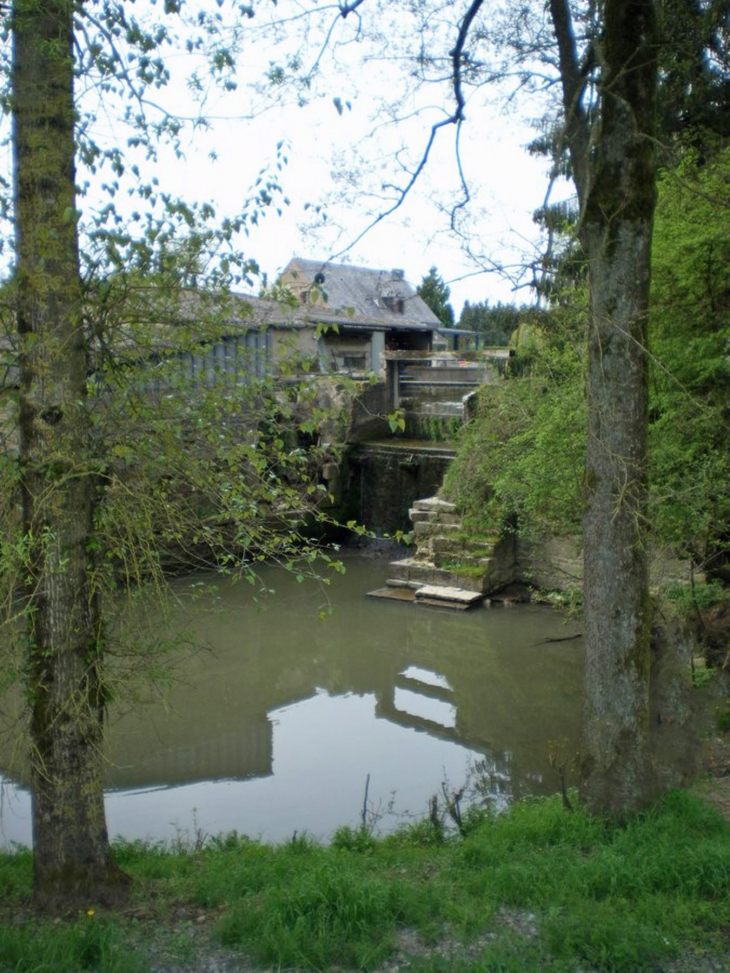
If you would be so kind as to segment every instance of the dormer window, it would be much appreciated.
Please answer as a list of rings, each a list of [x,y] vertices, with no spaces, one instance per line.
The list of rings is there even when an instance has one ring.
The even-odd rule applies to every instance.
[[[397,295],[392,294],[390,295],[383,295],[381,299],[384,306],[389,310],[399,314],[404,314],[404,299]]]

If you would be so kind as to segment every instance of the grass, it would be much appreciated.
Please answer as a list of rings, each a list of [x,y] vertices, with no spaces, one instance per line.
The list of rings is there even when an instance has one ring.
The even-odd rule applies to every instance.
[[[85,916],[72,922],[57,924],[26,923],[16,927],[5,925],[0,928],[0,969],[24,973],[76,973],[81,970],[102,970],[108,973],[135,973],[149,968],[142,957],[124,945],[124,932],[119,923],[109,918],[97,919],[93,916]]]
[[[642,970],[699,950],[720,953],[730,920],[728,827],[721,817],[701,800],[683,792],[671,792],[649,810],[618,825],[562,808],[559,798],[523,801],[502,815],[470,816],[466,838],[447,838],[425,820],[383,839],[341,828],[328,848],[302,838],[275,848],[232,834],[174,854],[161,847],[127,842],[116,846],[117,859],[135,880],[136,903],[129,915],[83,915],[59,924],[35,919],[22,907],[30,892],[30,853],[0,856],[0,887],[5,890],[4,922],[0,931],[0,970],[143,970],[165,958],[170,965],[200,967],[201,949],[242,950],[250,961],[269,968],[376,970],[398,951],[417,970]]]
[[[477,564],[467,564],[457,561],[450,561],[441,565],[444,569],[463,576],[473,578],[477,578],[486,574],[487,570],[485,566]]]

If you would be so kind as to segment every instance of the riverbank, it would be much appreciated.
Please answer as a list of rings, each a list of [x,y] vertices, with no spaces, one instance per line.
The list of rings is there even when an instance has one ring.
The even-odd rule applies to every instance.
[[[644,813],[610,826],[578,809],[567,812],[559,797],[526,800],[499,815],[467,814],[462,822],[463,835],[446,833],[437,814],[379,840],[359,830],[340,829],[328,848],[300,836],[280,846],[263,845],[235,834],[213,839],[199,835],[175,848],[129,843],[117,844],[116,857],[134,880],[134,903],[122,914],[109,914],[90,903],[86,913],[63,920],[42,920],[30,912],[31,855],[26,851],[0,856],[0,888],[4,889],[0,933],[0,969],[4,970],[201,971],[284,969],[393,970],[726,970],[728,944],[730,829],[721,814],[695,795],[673,791]]]

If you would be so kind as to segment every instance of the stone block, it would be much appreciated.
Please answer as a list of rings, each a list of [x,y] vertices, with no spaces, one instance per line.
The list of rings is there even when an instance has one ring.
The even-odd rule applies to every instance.
[[[462,538],[443,536],[437,536],[432,539],[432,551],[439,553],[448,553],[454,556],[461,553],[465,548],[465,543]]]
[[[415,509],[411,509],[409,512],[409,519],[414,525],[418,523],[426,522],[430,520],[430,513],[427,511],[423,511]]]
[[[417,603],[440,605],[444,607],[466,608],[478,603],[482,600],[482,596],[479,592],[452,586],[428,585],[415,591],[415,599]]]
[[[398,561],[390,562],[389,566],[390,574],[393,579],[405,581],[409,581],[409,571],[413,560],[409,558]]]
[[[421,538],[430,538],[441,535],[457,532],[460,528],[458,524],[443,524],[435,523],[430,520],[417,523],[414,526],[414,531],[418,544]]]
[[[438,524],[451,525],[461,525],[461,516],[456,513],[441,511],[435,511],[435,520]]]
[[[489,580],[486,574],[475,576],[461,574],[457,571],[446,572],[450,575],[452,584],[466,590],[483,593],[490,589]]]
[[[436,497],[414,500],[414,509],[421,511],[438,511],[446,513],[456,513],[456,508],[454,504]]]
[[[464,550],[475,556],[491,556],[496,545],[500,544],[500,538],[497,536],[485,536],[468,538],[463,541]]]

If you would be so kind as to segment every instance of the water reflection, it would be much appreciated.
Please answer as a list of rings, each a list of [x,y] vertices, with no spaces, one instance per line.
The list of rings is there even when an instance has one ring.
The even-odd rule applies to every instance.
[[[433,728],[440,730],[448,730],[456,728],[456,707],[448,701],[436,699],[407,689],[395,687],[392,708],[386,713],[385,708],[381,707],[379,715],[389,715],[394,721],[428,731]]]
[[[194,821],[208,833],[233,829],[279,841],[303,829],[325,838],[339,823],[357,823],[367,773],[371,775],[370,798],[386,805],[394,791],[396,809],[420,814],[445,775],[456,785],[479,760],[492,794],[501,801],[531,791],[554,790],[547,759],[549,739],[565,739],[568,746],[576,746],[582,656],[578,642],[545,645],[542,638],[569,634],[558,615],[538,608],[451,613],[366,599],[364,593],[382,582],[385,563],[350,557],[347,575],[326,589],[276,573],[267,579],[277,594],[256,604],[245,585],[221,587],[215,612],[191,623],[212,650],[194,654],[181,665],[165,706],[150,703],[111,717],[107,802],[111,832],[131,837],[171,837],[176,828],[191,829]],[[2,819],[4,840],[29,841],[27,797],[19,787],[7,787]],[[318,611],[328,597],[335,604],[335,614],[321,622]],[[8,770],[9,760],[0,756],[0,765]]]
[[[452,687],[444,676],[429,670],[422,669],[416,666],[410,665],[399,674],[404,678],[428,686],[437,687],[451,691]]]

